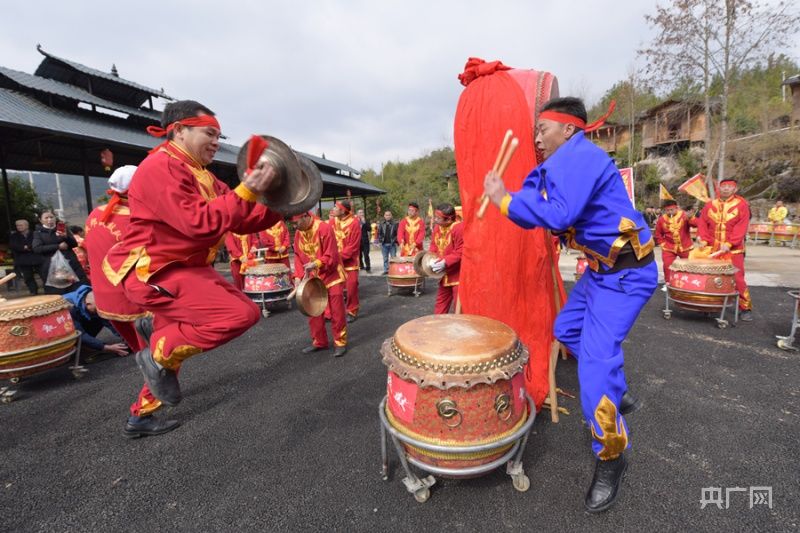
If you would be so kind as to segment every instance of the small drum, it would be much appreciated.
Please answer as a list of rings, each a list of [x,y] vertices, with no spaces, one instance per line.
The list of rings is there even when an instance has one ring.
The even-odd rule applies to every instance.
[[[769,240],[772,230],[771,224],[759,223],[751,223],[748,227],[747,237],[752,241],[765,241]]]
[[[69,302],[57,294],[23,298],[0,303],[0,378],[16,378],[34,374],[66,363],[75,352],[80,334],[76,330],[69,312]]]
[[[277,263],[266,264],[258,265],[247,269],[245,274],[244,293],[270,294],[271,295],[288,294],[293,287],[293,283],[290,273],[290,269],[283,264]]]
[[[721,311],[726,304],[731,305],[732,301],[731,297],[736,295],[734,275],[737,270],[730,262],[711,259],[687,259],[677,258],[670,267],[671,272],[667,287],[669,298],[675,302],[677,306],[687,310],[712,313]]]
[[[793,242],[797,237],[800,226],[785,224],[776,224],[774,227],[773,239],[778,242],[787,243]]]
[[[412,288],[416,286],[420,277],[416,272],[414,268],[414,256],[407,257],[394,257],[389,259],[388,284],[393,287],[406,288]]]
[[[582,276],[586,270],[588,266],[588,261],[585,256],[581,256],[577,258],[575,276],[575,281],[578,281]]]
[[[425,316],[405,323],[382,346],[383,362],[388,368],[386,415],[389,424],[400,433],[422,443],[446,446],[471,446],[490,445],[519,431],[529,417],[522,370],[528,358],[528,351],[520,342],[512,329],[500,322],[482,316],[449,314]],[[480,452],[464,453],[433,452],[405,443],[404,448],[409,455],[425,465],[454,469],[470,468],[491,463],[508,451],[514,443],[487,448]],[[472,477],[450,473],[445,477]]]

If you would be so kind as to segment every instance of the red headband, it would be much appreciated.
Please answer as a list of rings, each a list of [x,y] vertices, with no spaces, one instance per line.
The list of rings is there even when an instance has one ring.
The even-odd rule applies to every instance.
[[[733,183],[738,186],[738,183],[736,179],[729,178],[727,179],[722,179],[720,182],[720,184],[724,183],[729,182]]]
[[[616,104],[615,100],[612,100],[606,113],[596,121],[588,125],[586,125],[585,121],[571,114],[549,110],[542,112],[539,116],[540,119],[546,119],[565,124],[571,124],[582,129],[587,133],[595,130],[602,126],[607,118],[612,114],[615,108]]]
[[[435,216],[444,219],[453,219],[454,217],[446,215],[440,210],[436,210],[435,212]]]
[[[220,125],[215,116],[211,115],[201,115],[199,116],[186,118],[169,124],[166,129],[158,126],[147,126],[146,131],[151,135],[157,137],[164,137],[175,128],[176,124],[180,124],[189,127],[200,127],[209,126],[214,127],[219,130],[221,130]]]
[[[346,206],[341,202],[339,202],[337,201],[335,205],[340,209],[349,213],[351,212],[351,209]]]

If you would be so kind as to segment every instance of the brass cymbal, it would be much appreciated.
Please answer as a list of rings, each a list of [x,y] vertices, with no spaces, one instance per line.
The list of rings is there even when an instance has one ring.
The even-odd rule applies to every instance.
[[[430,265],[431,262],[440,259],[433,252],[423,250],[417,253],[414,258],[414,269],[417,274],[424,277],[428,277],[434,279],[440,279],[444,276],[445,272],[443,271],[437,273],[433,271]]]

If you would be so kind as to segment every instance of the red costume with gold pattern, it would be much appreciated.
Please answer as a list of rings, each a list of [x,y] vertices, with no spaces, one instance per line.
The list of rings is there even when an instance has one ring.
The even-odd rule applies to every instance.
[[[678,210],[672,217],[665,213],[658,218],[656,225],[654,238],[656,242],[662,249],[662,259],[665,283],[670,280],[670,267],[676,258],[687,258],[692,247],[692,240],[690,232],[690,227],[697,226],[697,219],[689,219],[684,211]]]
[[[231,273],[234,286],[240,290],[244,290],[244,275],[247,269],[247,261],[253,257],[254,243],[255,239],[253,235],[241,235],[230,232],[225,236],[225,246],[229,252]]]
[[[354,317],[358,315],[359,305],[358,283],[359,277],[359,258],[361,242],[361,224],[357,218],[349,213],[345,216],[334,219],[334,227],[338,251],[345,271],[347,295],[346,310],[348,314]]]
[[[745,242],[750,216],[749,204],[743,197],[734,194],[727,200],[717,198],[706,204],[701,213],[698,228],[699,237],[712,247],[712,252],[719,251],[724,244],[730,248],[730,260],[737,269],[735,276],[735,283],[739,296],[739,308],[744,311],[753,309],[748,287],[745,281],[744,261],[745,257]]]
[[[425,225],[423,219],[418,216],[412,218],[407,216],[399,222],[398,229],[397,238],[399,246],[399,255],[402,257],[412,257],[422,250],[425,233]]]
[[[285,222],[281,219],[277,224],[267,229],[256,234],[255,238],[257,247],[266,250],[264,257],[266,263],[280,263],[290,267],[288,250],[290,242],[289,231]]]
[[[153,332],[150,343],[153,359],[165,368],[177,370],[184,359],[219,346],[240,335],[260,319],[260,310],[242,292],[230,285],[211,265],[227,232],[249,234],[274,225],[281,216],[257,202],[257,196],[241,184],[233,191],[175,143],[169,142],[161,146],[141,163],[128,193],[131,217],[121,242],[110,249],[102,264],[102,271],[113,286],[122,286],[129,300],[154,314]]]
[[[294,246],[295,256],[295,278],[304,278],[304,265],[310,262],[315,262],[318,268],[311,274],[321,278],[328,290],[328,310],[330,314],[334,345],[340,347],[347,345],[347,336],[344,300],[344,284],[346,277],[338,251],[336,238],[333,228],[328,224],[315,217],[309,230],[295,232]],[[325,319],[323,315],[316,317],[309,317],[309,324],[313,345],[319,348],[325,348],[329,346],[325,323]],[[356,267],[358,261],[356,256]]]
[[[439,283],[439,288],[435,305],[435,314],[444,314],[448,313],[452,303],[457,300],[463,241],[463,222],[455,222],[445,227],[437,225],[434,230],[428,250],[445,260],[445,274]]]

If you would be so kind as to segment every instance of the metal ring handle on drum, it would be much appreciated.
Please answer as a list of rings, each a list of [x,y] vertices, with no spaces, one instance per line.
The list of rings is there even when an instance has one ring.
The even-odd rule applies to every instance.
[[[436,403],[437,411],[440,417],[445,420],[445,424],[447,427],[454,428],[459,427],[463,421],[463,417],[460,411],[459,411],[455,402],[449,398],[445,398]],[[447,422],[458,417],[457,422],[454,424]]]
[[[511,403],[511,399],[509,395],[505,393],[501,393],[497,395],[494,404],[494,408],[497,414],[498,418],[502,421],[506,421],[510,418],[512,414]]]

